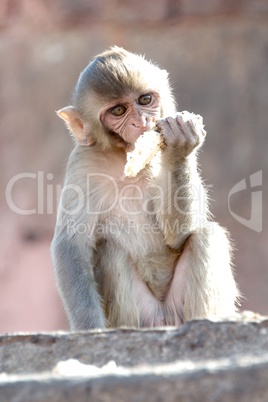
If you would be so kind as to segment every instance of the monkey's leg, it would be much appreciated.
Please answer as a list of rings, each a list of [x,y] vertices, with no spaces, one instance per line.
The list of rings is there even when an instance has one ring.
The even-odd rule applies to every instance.
[[[201,228],[197,231],[191,234],[185,245],[184,249],[175,269],[174,277],[169,291],[165,301],[165,308],[167,316],[167,324],[173,324],[177,325],[188,320],[196,318],[225,317],[232,315],[236,312],[236,304],[239,294],[233,277],[230,254],[230,247],[228,239],[223,229],[213,222],[207,224],[207,228]]]
[[[139,314],[139,323],[138,323],[140,327],[152,327],[161,326],[165,325],[165,315],[162,301],[161,301],[155,297],[147,285],[139,276],[135,269],[132,269],[132,275],[133,287],[135,290],[135,298]]]
[[[59,234],[54,237],[52,245],[52,254],[56,276],[57,287],[62,298],[64,305],[70,324],[71,330],[85,330],[93,328],[105,328],[105,319],[101,304],[100,297],[97,291],[96,286],[93,269],[93,261],[92,252],[89,248],[83,249],[79,248],[74,239],[65,238],[63,234]]]

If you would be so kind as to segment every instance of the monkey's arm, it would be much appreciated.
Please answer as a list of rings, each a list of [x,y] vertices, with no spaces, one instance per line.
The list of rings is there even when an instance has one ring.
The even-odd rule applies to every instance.
[[[196,154],[196,150],[202,145],[205,137],[205,131],[193,121],[187,112],[179,113],[175,118],[168,118],[160,121],[157,125],[161,130],[167,145],[161,152],[161,169],[159,175],[154,178],[155,192],[161,188],[161,197],[154,196],[154,203],[157,218],[165,237],[166,243],[173,248],[180,249],[193,230],[195,230],[204,225],[207,219],[208,212],[206,196],[206,192],[201,180],[198,170]]]
[[[93,250],[81,242],[79,243],[79,239],[75,237],[71,238],[67,235],[63,227],[56,231],[52,244],[52,255],[56,277],[57,286],[61,295],[70,324],[72,330],[85,330],[93,328],[105,328],[105,318],[102,310],[100,297],[97,291],[93,269]]]
[[[208,221],[208,210],[205,190],[198,172],[196,151],[204,141],[205,133],[189,120],[183,118],[181,114],[174,119],[168,118],[160,122],[161,127],[167,146],[162,152],[162,170],[160,176],[155,179],[163,192],[163,205],[161,211],[161,204],[156,197],[155,210],[167,244],[173,248],[181,250],[182,254],[178,260],[168,294],[164,303],[166,310],[166,320],[169,325],[170,316],[181,317],[182,321],[197,318],[226,317],[236,313],[236,305],[239,295],[232,273],[231,254],[231,249],[227,233],[218,225]]]
[[[51,247],[52,257],[56,279],[56,283],[66,311],[69,321],[72,330],[85,330],[93,328],[104,328],[106,323],[94,274],[94,267],[96,239],[94,228],[97,223],[97,216],[87,214],[85,202],[87,193],[86,189],[87,177],[84,171],[89,169],[85,164],[82,151],[76,148],[72,154],[68,164],[66,177],[64,186],[62,190],[57,219],[57,224]],[[87,195],[91,202],[91,193]]]

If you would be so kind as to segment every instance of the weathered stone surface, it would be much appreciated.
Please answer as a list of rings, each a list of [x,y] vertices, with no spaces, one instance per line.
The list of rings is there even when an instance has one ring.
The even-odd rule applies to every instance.
[[[192,321],[179,328],[139,330],[125,328],[112,330],[75,333],[61,333],[4,335],[0,337],[0,372],[13,373],[24,373],[40,372],[52,369],[60,359],[64,360],[74,358],[84,363],[102,366],[112,359],[116,364],[131,367],[142,364],[170,363],[179,360],[189,360],[193,361],[231,357],[236,355],[251,354],[257,356],[262,355],[264,350],[268,350],[268,319],[260,322],[234,322],[218,323],[207,321]],[[18,355],[20,363],[18,365]]]
[[[260,318],[253,321],[244,320],[240,322],[230,321],[223,322],[199,321],[192,321],[179,328],[140,330],[122,328],[115,330],[67,333],[28,334],[8,335],[0,336],[0,402],[65,401],[156,401],[249,401],[268,401],[268,319]],[[111,360],[116,362],[116,368],[102,374],[92,374],[65,376],[52,371],[59,361],[64,361],[72,358],[84,363],[101,367]]]
[[[13,377],[9,380],[0,384],[1,402],[46,402],[75,401],[84,402],[88,401],[101,402],[111,401],[122,402],[156,402],[171,402],[175,401],[186,402],[199,401],[214,402],[218,401],[231,402],[267,402],[268,396],[267,378],[268,374],[268,356],[258,359],[252,362],[236,361],[227,360],[223,362],[210,361],[203,364],[190,365],[191,363],[152,367],[143,370],[139,368],[126,371],[125,375],[108,375],[97,378],[75,378],[67,379],[45,374],[37,376]]]

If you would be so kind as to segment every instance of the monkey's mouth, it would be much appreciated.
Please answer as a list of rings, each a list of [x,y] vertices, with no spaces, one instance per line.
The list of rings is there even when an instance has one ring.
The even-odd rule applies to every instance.
[[[117,133],[112,130],[109,131],[109,135],[110,135],[115,145],[126,150],[126,152],[130,152],[134,150],[137,139],[146,132],[152,131],[152,130],[160,132],[160,130],[155,126],[154,125],[153,129],[144,132],[140,132],[140,134],[132,144],[132,142],[128,142],[125,140]]]

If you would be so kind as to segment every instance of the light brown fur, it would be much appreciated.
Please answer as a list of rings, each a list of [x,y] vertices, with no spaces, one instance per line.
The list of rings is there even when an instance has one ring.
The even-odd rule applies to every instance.
[[[209,220],[206,192],[199,175],[196,158],[196,150],[203,144],[205,133],[196,129],[195,120],[185,120],[186,113],[174,115],[175,105],[167,79],[167,74],[138,56],[117,48],[104,53],[95,59],[81,75],[74,96],[74,105],[58,111],[78,141],[69,159],[52,249],[58,287],[66,309],[72,329],[85,329],[98,327],[178,325],[189,319],[231,315],[235,313],[238,293],[232,273],[230,245],[224,230]],[[160,151],[159,158],[160,170],[156,175],[149,164],[134,178],[124,177],[126,152],[133,147],[135,140],[142,132],[150,129],[155,123],[165,138],[166,148]],[[127,109],[122,116],[114,116],[111,111],[115,105],[124,105]],[[140,105],[139,95],[152,94],[151,105]],[[110,88],[97,81],[106,74]],[[102,63],[100,72],[96,66],[99,59]],[[151,79],[156,76],[161,77],[161,81]]]

